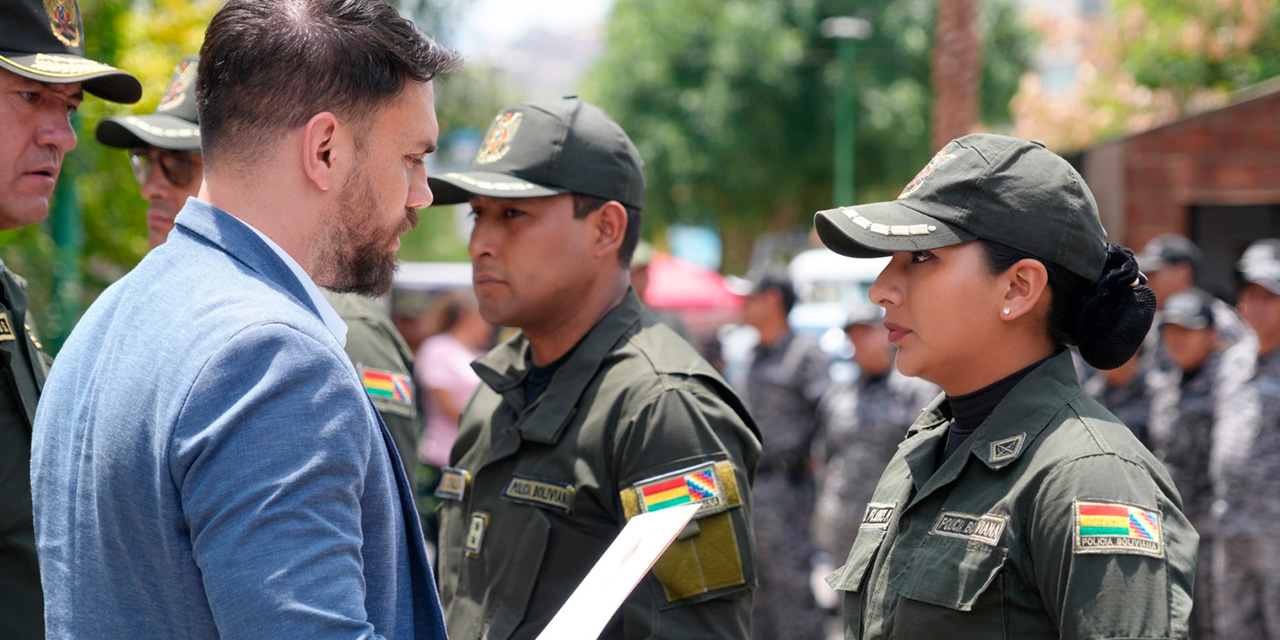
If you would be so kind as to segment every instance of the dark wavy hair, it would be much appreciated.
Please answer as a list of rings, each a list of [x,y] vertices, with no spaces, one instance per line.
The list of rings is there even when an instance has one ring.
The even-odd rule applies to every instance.
[[[988,269],[992,275],[1002,273],[1022,259],[1036,260],[1045,266],[1051,298],[1047,329],[1050,338],[1059,346],[1076,346],[1087,363],[1098,369],[1114,369],[1125,363],[1137,352],[1150,328],[1156,308],[1156,299],[1139,269],[1132,251],[1115,244],[1108,244],[1106,263],[1101,277],[1095,283],[1061,266],[999,243],[979,239]]]
[[[201,49],[196,92],[205,164],[253,157],[281,133],[302,126],[317,113],[330,111],[359,130],[368,124],[377,108],[398,96],[408,81],[426,82],[459,69],[462,60],[457,53],[435,42],[383,0],[229,0],[211,21]]]

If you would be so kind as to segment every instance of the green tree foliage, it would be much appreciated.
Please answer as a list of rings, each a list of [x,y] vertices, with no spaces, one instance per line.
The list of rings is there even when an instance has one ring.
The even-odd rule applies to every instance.
[[[934,3],[928,0],[630,0],[616,3],[607,23],[603,56],[587,77],[582,95],[603,105],[632,136],[645,159],[648,188],[647,223],[651,232],[676,222],[718,226],[726,238],[726,259],[732,268],[741,268],[749,250],[749,239],[762,231],[809,227],[813,211],[831,204],[834,87],[841,74],[835,60],[835,44],[821,35],[819,25],[828,16],[857,15],[872,22],[872,37],[859,43],[854,78],[857,98],[856,163],[858,201],[893,197],[930,156],[928,123],[930,110],[929,63]],[[989,127],[1009,121],[1008,102],[1027,66],[1032,39],[1007,1],[984,2],[980,23],[984,40],[983,117]]]
[[[1117,0],[1115,10],[1123,37],[1123,68],[1132,74],[1137,82],[1150,88],[1170,90],[1184,100],[1202,89],[1230,90],[1246,86],[1280,74],[1280,0]]]

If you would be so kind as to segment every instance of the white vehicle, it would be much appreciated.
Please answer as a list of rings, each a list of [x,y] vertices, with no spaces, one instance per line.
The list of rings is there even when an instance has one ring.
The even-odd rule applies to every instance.
[[[788,273],[796,290],[798,300],[789,315],[789,323],[794,331],[811,336],[818,341],[821,348],[833,357],[832,375],[833,381],[851,380],[856,374],[855,368],[849,359],[852,355],[852,344],[847,340],[843,327],[850,310],[858,305],[869,303],[868,290],[891,258],[849,258],[824,248],[817,248],[800,253],[789,264]]]

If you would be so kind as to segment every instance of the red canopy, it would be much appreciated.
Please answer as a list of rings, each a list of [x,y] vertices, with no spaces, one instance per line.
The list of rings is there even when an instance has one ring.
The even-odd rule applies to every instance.
[[[717,308],[738,309],[742,303],[742,298],[729,292],[725,285],[724,276],[698,265],[666,254],[654,253],[649,266],[649,283],[644,302],[654,307],[670,309],[696,309]]]

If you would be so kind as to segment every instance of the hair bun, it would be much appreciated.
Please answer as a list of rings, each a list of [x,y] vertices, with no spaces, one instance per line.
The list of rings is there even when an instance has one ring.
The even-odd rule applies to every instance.
[[[1156,296],[1146,284],[1146,278],[1139,270],[1133,251],[1115,244],[1108,244],[1106,265],[1102,276],[1095,284],[1093,293],[1083,301],[1076,336],[1081,355],[1089,365],[1099,369],[1114,369],[1128,361],[1138,350],[1150,329],[1156,310]]]

